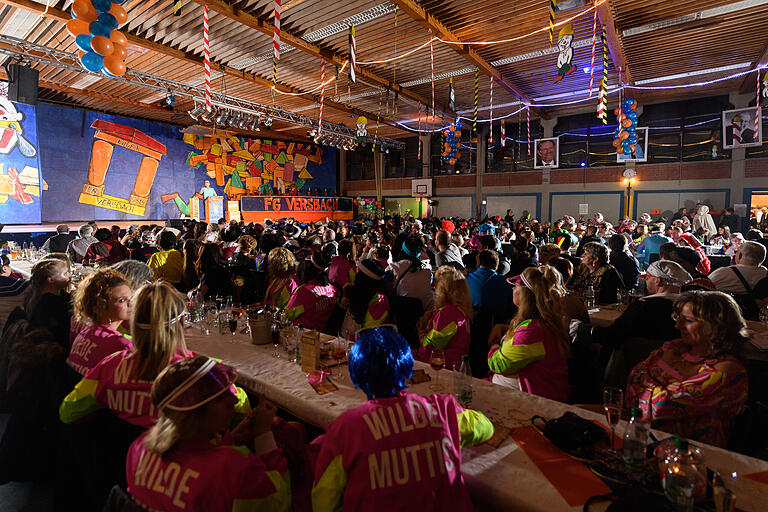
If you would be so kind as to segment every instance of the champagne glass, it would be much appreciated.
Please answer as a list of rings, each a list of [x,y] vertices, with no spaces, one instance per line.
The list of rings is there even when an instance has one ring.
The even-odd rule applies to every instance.
[[[610,387],[606,387],[603,391],[603,406],[606,414],[607,420],[611,430],[610,437],[610,448],[611,452],[614,452],[614,442],[615,428],[620,419],[623,406],[623,400],[624,396],[622,388]]]
[[[444,367],[445,361],[444,351],[439,349],[432,348],[430,355],[430,363],[431,367],[435,372],[435,381],[434,385],[430,386],[430,389],[434,391],[443,391],[439,383],[439,378],[440,370]]]
[[[331,354],[333,358],[336,362],[336,366],[338,371],[335,376],[340,379],[343,378],[343,373],[342,373],[340,364],[346,355],[346,340],[341,338],[337,338],[332,341],[331,350]]]

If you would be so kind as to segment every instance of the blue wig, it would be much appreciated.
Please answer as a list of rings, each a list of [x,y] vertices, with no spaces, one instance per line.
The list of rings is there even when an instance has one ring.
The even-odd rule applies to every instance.
[[[357,387],[364,391],[368,399],[393,397],[402,389],[408,388],[405,383],[413,374],[413,359],[410,348],[406,340],[394,329],[390,327],[380,327],[364,330],[351,349],[348,363],[351,380]]]

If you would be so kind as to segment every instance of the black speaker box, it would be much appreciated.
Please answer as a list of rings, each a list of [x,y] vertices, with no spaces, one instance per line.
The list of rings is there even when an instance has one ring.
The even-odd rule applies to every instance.
[[[38,78],[39,74],[38,70],[19,64],[10,64],[5,67],[9,78],[8,85],[8,99],[12,101],[32,105],[37,105],[38,87]]]

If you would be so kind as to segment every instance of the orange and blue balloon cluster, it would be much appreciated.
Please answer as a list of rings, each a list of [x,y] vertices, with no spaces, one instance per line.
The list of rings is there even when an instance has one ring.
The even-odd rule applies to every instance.
[[[615,130],[613,144],[618,154],[631,155],[635,154],[635,149],[638,142],[636,128],[637,130],[638,115],[636,110],[638,103],[634,98],[627,98],[623,100],[621,107],[614,110],[615,115],[617,116],[618,124]]]
[[[127,21],[127,11],[121,6],[126,0],[75,0],[72,5],[71,12],[73,18],[67,22],[67,30],[74,38],[79,51],[80,62],[84,69],[91,72],[102,72],[108,76],[122,76],[126,71],[125,60],[127,56],[127,37],[116,29]]]
[[[453,166],[460,157],[459,149],[461,140],[461,133],[462,125],[461,120],[457,119],[456,122],[451,124],[443,133],[445,137],[445,141],[442,154],[442,162]]]

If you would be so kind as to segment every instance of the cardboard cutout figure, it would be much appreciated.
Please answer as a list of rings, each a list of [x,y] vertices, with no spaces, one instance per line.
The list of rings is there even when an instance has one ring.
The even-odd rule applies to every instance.
[[[365,142],[368,136],[367,127],[367,118],[364,116],[359,116],[356,122],[357,128],[356,136],[357,134],[357,139],[361,142]]]
[[[573,72],[575,68],[572,63],[573,57],[573,49],[571,46],[574,34],[572,24],[566,24],[561,29],[558,36],[558,47],[560,51],[557,62],[558,68],[558,76],[553,79],[554,83],[556,83]]]

